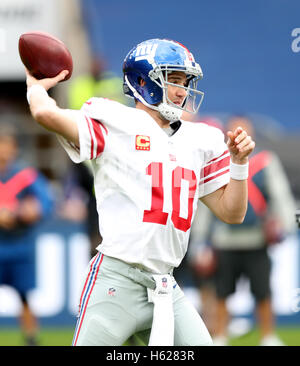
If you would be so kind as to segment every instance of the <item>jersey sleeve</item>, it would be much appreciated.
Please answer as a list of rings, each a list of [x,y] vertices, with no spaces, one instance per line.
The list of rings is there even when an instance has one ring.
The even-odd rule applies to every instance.
[[[205,164],[201,171],[201,176],[199,186],[199,198],[200,198],[217,190],[223,186],[229,183],[230,177],[229,171],[230,157],[229,151],[227,146],[224,140],[224,134],[218,128],[210,127],[209,136],[210,147],[205,153]]]
[[[62,146],[66,151],[73,162],[78,163],[88,160],[92,160],[98,158],[103,153],[108,135],[108,129],[103,121],[103,117],[108,115],[109,103],[101,102],[101,98],[92,98],[88,101],[87,101],[79,111],[69,110],[69,113],[73,115],[73,118],[77,123],[79,135],[79,146],[78,146],[59,135],[57,135],[58,140]]]

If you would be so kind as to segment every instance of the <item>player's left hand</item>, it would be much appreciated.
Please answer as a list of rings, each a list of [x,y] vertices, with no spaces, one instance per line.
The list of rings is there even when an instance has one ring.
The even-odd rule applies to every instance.
[[[231,157],[232,162],[236,164],[246,164],[248,161],[248,157],[255,147],[255,143],[252,139],[243,128],[237,127],[235,131],[228,131],[227,133],[228,139],[227,144]]]

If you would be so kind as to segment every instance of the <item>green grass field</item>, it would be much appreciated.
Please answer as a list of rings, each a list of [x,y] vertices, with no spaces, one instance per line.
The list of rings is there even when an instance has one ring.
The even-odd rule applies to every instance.
[[[276,333],[284,343],[285,345],[290,346],[300,346],[300,328],[298,327],[281,327],[277,329]],[[238,337],[231,339],[230,344],[232,346],[255,346],[259,345],[259,334],[257,330],[254,330],[240,337]]]
[[[42,346],[67,346],[71,345],[73,336],[74,328],[56,328],[46,327],[41,329],[39,336],[39,344]],[[0,329],[0,346],[24,346],[24,340],[21,333],[17,328],[12,327],[10,328]]]
[[[41,346],[70,346],[73,338],[73,328],[45,328],[41,329],[39,340]],[[15,328],[0,329],[0,346],[20,346],[24,345],[22,336],[19,330]],[[277,333],[283,342],[288,346],[300,346],[300,327],[282,327],[277,329]],[[231,339],[230,346],[257,346],[259,341],[258,330],[254,330],[242,336]]]

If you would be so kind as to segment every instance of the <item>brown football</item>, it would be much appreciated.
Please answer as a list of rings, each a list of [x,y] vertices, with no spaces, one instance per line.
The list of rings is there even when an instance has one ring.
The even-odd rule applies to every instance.
[[[19,52],[22,62],[33,76],[38,79],[53,77],[60,73],[63,70],[67,70],[70,72],[63,81],[67,80],[71,77],[73,69],[73,62],[71,54],[63,42],[48,33],[39,31],[33,31],[22,34],[19,39]]]

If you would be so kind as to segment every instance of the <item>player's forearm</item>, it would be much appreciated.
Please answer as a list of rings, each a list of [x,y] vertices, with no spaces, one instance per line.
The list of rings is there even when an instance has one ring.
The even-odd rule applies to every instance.
[[[243,221],[246,214],[248,201],[248,193],[247,180],[240,180],[230,179],[230,181],[227,186],[226,186],[220,199],[220,205],[221,219],[225,222],[231,224],[241,224]]]
[[[36,92],[30,96],[30,110],[33,117],[38,123],[49,130],[54,131],[54,129],[52,125],[53,124],[52,119],[53,121],[52,115],[54,112],[55,108],[57,108],[55,100],[46,95]]]
[[[222,221],[229,224],[241,224],[243,221],[247,210],[248,198],[248,187],[247,183],[248,171],[248,164],[241,165],[237,164],[237,165],[230,163],[230,175],[231,177],[229,183],[216,191],[201,198],[202,202]]]
[[[37,90],[30,94],[30,110],[33,117],[39,124],[48,130],[55,133],[59,134],[79,146],[79,136],[76,122],[70,116],[67,110],[62,109],[57,106],[55,100],[51,98],[46,94]]]
[[[27,98],[33,118],[41,125],[48,130],[56,133],[62,136],[71,142],[75,143],[79,148],[79,134],[77,124],[73,115],[70,114],[70,111],[59,108],[56,104],[55,100],[49,97],[47,90],[48,90],[56,85],[65,78],[69,71],[64,70],[55,77],[38,80],[31,75],[27,69],[25,69],[27,77],[26,80],[28,90],[27,91]]]

